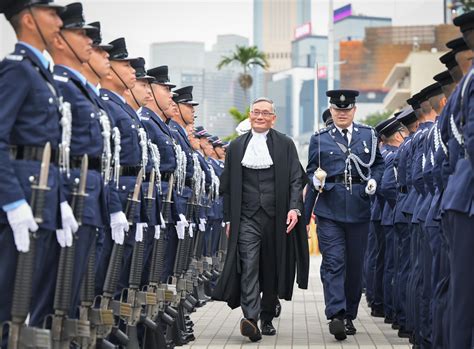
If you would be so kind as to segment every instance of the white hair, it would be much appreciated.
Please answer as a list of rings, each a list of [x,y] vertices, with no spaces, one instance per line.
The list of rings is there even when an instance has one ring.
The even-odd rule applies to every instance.
[[[270,104],[272,108],[272,112],[275,113],[275,109],[274,102],[270,99],[266,97],[259,97],[254,100],[251,105],[251,109],[253,112],[253,109],[254,105],[260,102],[266,102]]]

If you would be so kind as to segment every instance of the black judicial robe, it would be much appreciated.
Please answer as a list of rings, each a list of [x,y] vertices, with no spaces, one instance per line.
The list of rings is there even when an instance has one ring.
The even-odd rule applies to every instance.
[[[299,161],[295,145],[291,139],[276,130],[271,129],[267,136],[267,142],[271,142],[275,175],[276,217],[275,231],[276,237],[276,256],[277,292],[280,299],[291,300],[295,278],[299,288],[306,289],[308,284],[309,264],[309,251],[304,217],[299,217],[298,223],[290,233],[286,233],[286,220],[289,209],[298,208],[303,214],[303,188],[307,182],[307,177]],[[213,299],[227,302],[232,309],[240,306],[240,276],[241,269],[238,251],[238,236],[241,214],[242,190],[242,167],[241,162],[252,133],[248,132],[231,142],[226,155],[225,167],[221,177],[220,191],[224,199],[224,220],[231,222],[231,228],[228,246],[228,251],[223,271],[214,290]]]

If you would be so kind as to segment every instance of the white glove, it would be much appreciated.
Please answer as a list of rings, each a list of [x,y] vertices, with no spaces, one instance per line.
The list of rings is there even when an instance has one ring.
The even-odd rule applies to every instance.
[[[205,232],[206,228],[206,219],[202,218],[200,218],[199,221],[200,221],[199,225],[199,229],[201,232]]]
[[[72,209],[66,200],[60,203],[61,219],[62,225],[62,229],[56,230],[57,239],[58,243],[63,247],[71,247],[73,239],[72,235],[77,232],[79,226],[74,216]]]
[[[369,179],[369,180],[365,189],[366,194],[370,195],[374,195],[376,191],[377,187],[377,182],[373,179]]]
[[[188,232],[191,238],[193,237],[195,224],[194,223],[190,223],[189,226]]]
[[[148,227],[147,223],[136,223],[136,228],[135,241],[138,242],[142,242],[143,240],[143,232],[144,228]]]
[[[70,247],[72,246],[72,233],[68,233],[63,229],[57,229],[56,231],[56,235],[57,241],[61,247],[61,248]]]
[[[318,191],[324,187],[324,183],[321,183],[321,181],[313,175],[313,184],[316,190]]]
[[[155,225],[154,228],[155,228],[154,239],[159,240],[160,238],[161,230],[161,226],[159,225]]]
[[[111,225],[111,230],[112,240],[117,244],[121,245],[124,243],[125,233],[129,231],[129,224],[125,215],[122,211],[118,211],[120,212],[112,213],[110,216]]]
[[[176,225],[176,228],[178,239],[184,239],[185,234],[185,230],[186,228],[182,221],[178,221]]]
[[[11,228],[12,228],[14,240],[17,250],[25,253],[29,251],[30,241],[29,236],[29,232],[35,232],[40,228],[35,221],[31,207],[27,203],[23,203],[23,204],[16,208],[7,212],[6,212],[8,221]]]

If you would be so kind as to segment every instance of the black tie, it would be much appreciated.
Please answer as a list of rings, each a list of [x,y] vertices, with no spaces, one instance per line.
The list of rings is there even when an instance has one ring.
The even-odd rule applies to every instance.
[[[343,129],[342,131],[344,140],[345,140],[347,145],[349,144],[348,138],[347,133],[348,135],[348,131],[347,129]]]

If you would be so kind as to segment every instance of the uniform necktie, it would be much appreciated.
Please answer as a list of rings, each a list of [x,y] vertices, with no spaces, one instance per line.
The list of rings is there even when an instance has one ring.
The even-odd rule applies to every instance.
[[[348,131],[347,129],[343,129],[342,131],[344,140],[345,140],[347,145],[349,144],[348,138],[347,133],[348,135]]]

